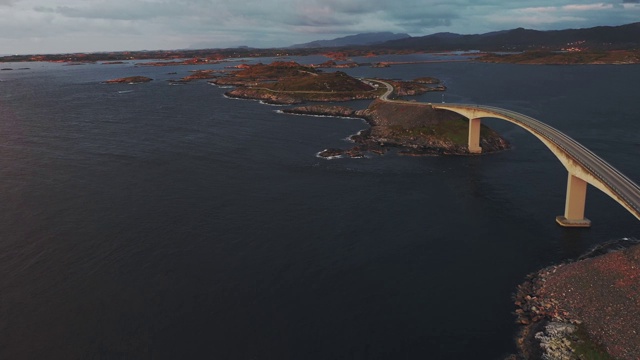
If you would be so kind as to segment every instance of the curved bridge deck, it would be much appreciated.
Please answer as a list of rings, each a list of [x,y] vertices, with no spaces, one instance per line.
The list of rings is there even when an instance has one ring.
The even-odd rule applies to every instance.
[[[640,220],[640,186],[588,149],[562,132],[540,121],[525,115],[509,110],[491,106],[463,104],[438,104],[424,103],[425,106],[430,106],[436,109],[452,111],[469,118],[469,137],[468,146],[470,153],[481,153],[482,149],[479,145],[481,118],[495,118],[505,120],[521,127],[534,135],[546,145],[567,169],[568,173],[567,191],[564,215],[556,217],[556,221],[561,225],[567,227],[589,227],[591,222],[584,217],[587,183],[599,189],[619,203]],[[390,100],[389,97],[394,90],[392,85],[384,81],[369,79],[369,81],[384,85],[388,90],[379,98],[382,100],[402,103],[405,101]]]
[[[557,217],[557,221],[564,226],[575,226],[580,227],[589,226],[590,222],[584,218],[584,209],[586,193],[586,182],[601,190],[618,202],[640,220],[640,186],[588,149],[562,132],[542,122],[528,116],[509,110],[490,106],[457,104],[432,104],[432,108],[453,111],[470,119],[470,125],[469,148],[471,152],[480,152],[479,144],[479,134],[480,118],[487,117],[502,119],[518,125],[531,133],[542,141],[554,154],[561,162],[569,172],[565,215]]]

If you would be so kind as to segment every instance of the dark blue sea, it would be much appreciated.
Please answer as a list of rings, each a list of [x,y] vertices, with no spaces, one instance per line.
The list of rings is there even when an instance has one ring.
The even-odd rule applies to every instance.
[[[201,81],[173,87],[165,80],[181,78],[194,69],[221,69],[235,63],[190,67],[136,67],[133,62],[120,65],[3,64],[0,73],[0,359],[499,359],[513,350],[516,330],[511,294],[529,272],[576,257],[599,242],[640,236],[640,222],[599,190],[589,187],[586,214],[593,224],[592,229],[566,229],[555,225],[555,216],[563,213],[567,172],[541,142],[521,128],[498,120],[484,121],[513,143],[511,150],[491,155],[468,157],[408,157],[391,154],[360,159],[319,159],[315,154],[328,147],[350,147],[345,138],[368,126],[361,120],[280,115],[273,106],[223,97],[226,90]],[[403,79],[431,76],[443,79],[449,91],[419,96],[418,101],[478,103],[503,107],[537,118],[567,133],[636,181],[640,181],[640,65],[536,66],[461,62],[405,65],[379,69],[364,67],[347,70],[351,75]],[[100,83],[108,79],[134,75],[152,76],[153,82],[136,85]],[[303,62],[323,62],[324,58],[293,59]],[[362,109],[368,102],[355,102],[351,106]]]

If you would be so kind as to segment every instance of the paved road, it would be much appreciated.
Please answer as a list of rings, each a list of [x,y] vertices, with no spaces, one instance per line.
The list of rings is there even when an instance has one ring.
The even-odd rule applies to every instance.
[[[384,101],[393,101],[388,98],[394,90],[393,86],[387,82],[379,80],[371,79],[366,79],[366,81],[381,84],[387,88],[387,91],[382,95],[379,98]]]
[[[448,104],[424,104],[439,108],[478,109],[507,118],[512,122],[526,129],[539,135],[560,148],[572,159],[599,180],[631,208],[633,215],[640,219],[640,187],[634,182],[584,146],[560,131],[542,122],[528,116],[509,110],[491,106],[447,103]],[[376,80],[369,80],[386,86],[388,91],[379,98],[384,101],[396,101],[387,99],[393,91],[393,86],[387,82]]]

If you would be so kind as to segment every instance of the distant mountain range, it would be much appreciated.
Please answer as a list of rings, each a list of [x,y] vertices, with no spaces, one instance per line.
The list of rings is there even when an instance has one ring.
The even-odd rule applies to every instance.
[[[293,45],[289,48],[329,48],[336,47],[359,46],[380,44],[389,41],[404,39],[412,37],[410,35],[403,33],[381,32],[377,32],[373,33],[365,33],[343,37],[330,40],[319,40],[307,43]]]
[[[379,33],[366,33],[329,40],[322,40],[291,46],[295,48],[314,48],[366,46],[376,48],[422,50],[470,50],[493,51],[520,51],[530,49],[559,49],[573,46],[598,50],[625,49],[640,49],[640,22],[630,24],[618,26],[601,26],[590,28],[547,31],[532,30],[523,28],[472,35],[464,35],[452,33],[440,33],[419,37],[412,37],[407,34]]]

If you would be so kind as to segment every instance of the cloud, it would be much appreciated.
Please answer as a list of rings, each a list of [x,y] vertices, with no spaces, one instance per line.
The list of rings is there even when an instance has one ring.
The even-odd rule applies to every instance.
[[[38,12],[53,13],[59,14],[65,17],[74,18],[97,19],[126,20],[136,20],[151,19],[161,17],[169,17],[178,16],[186,14],[184,7],[180,7],[178,3],[139,1],[133,1],[128,4],[114,1],[112,2],[106,2],[89,6],[59,6],[54,8],[42,6],[37,6],[33,9]]]
[[[560,8],[563,10],[568,11],[578,11],[576,12],[585,11],[595,11],[609,9],[613,8],[614,6],[613,4],[598,3],[594,4],[576,4],[566,5]]]
[[[422,19],[410,21],[402,22],[398,24],[407,31],[413,33],[419,33],[426,30],[441,27],[450,27],[452,23],[452,19],[442,18],[436,19]]]
[[[598,2],[583,4],[568,3],[549,6],[514,8],[483,16],[483,21],[508,27],[522,26],[531,27],[541,30],[545,30],[582,27],[589,27],[601,25],[619,25],[636,21],[640,16],[640,6],[625,4],[616,1],[614,2]]]
[[[405,0],[401,7],[386,0],[246,0],[242,1],[220,0],[143,0],[78,1],[74,4],[55,7],[35,6],[36,11],[58,15],[67,18],[157,22],[166,22],[167,18],[174,21],[168,28],[184,28],[188,33],[192,23],[199,28],[207,27],[212,31],[234,31],[244,28],[272,29],[276,31],[299,31],[305,33],[349,33],[361,26],[363,30],[373,28],[375,23],[386,30],[403,31],[417,34],[449,28],[453,31],[462,31],[473,28],[490,28],[490,24],[506,24],[521,20],[523,25],[550,24],[585,21],[589,19],[576,14],[585,11],[610,9],[614,5],[605,3],[575,4],[566,0],[557,1],[550,5],[551,0],[533,0],[528,2],[526,7],[516,3],[497,0],[482,0],[478,1],[464,0]],[[478,19],[484,20],[478,24]]]
[[[400,6],[388,0],[57,0],[0,0],[0,41],[0,53],[22,51],[39,52],[44,45],[69,50],[109,50],[125,47],[129,49],[180,48],[196,43],[211,43],[223,47],[239,45],[262,47],[286,46],[292,44],[365,32],[383,31],[406,32],[416,36],[445,31],[466,34],[508,29],[522,26],[541,30],[623,24],[638,21],[640,17],[640,0],[530,0],[526,2],[499,0],[404,0]]]

